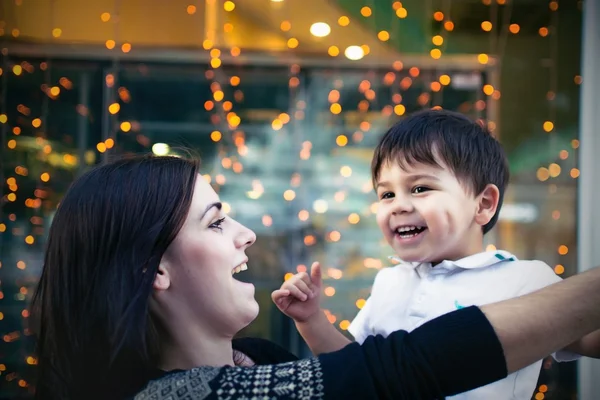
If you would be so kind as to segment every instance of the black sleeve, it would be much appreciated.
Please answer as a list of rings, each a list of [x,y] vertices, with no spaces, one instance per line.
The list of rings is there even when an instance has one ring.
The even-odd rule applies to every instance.
[[[368,338],[362,345],[352,344],[339,351],[307,359],[275,365],[263,365],[251,367],[202,367],[171,374],[150,383],[135,399],[209,399],[262,398],[277,399],[300,398],[307,400],[336,399],[344,398],[359,399],[432,400],[477,388],[505,377],[507,372],[503,351],[494,330],[482,312],[477,307],[468,307],[432,320],[410,333],[402,331],[394,332],[387,339],[380,336]]]
[[[326,398],[335,398],[337,393],[347,390],[352,379],[363,382],[351,389],[356,398],[401,399],[439,399],[476,388],[506,377],[507,371],[504,355],[501,345],[491,325],[479,308],[469,307],[444,315],[429,322],[409,333],[402,331],[394,332],[387,339],[381,336],[370,337],[360,346],[355,343],[338,352],[320,356],[325,376],[324,382]]]
[[[233,349],[242,352],[252,359],[257,365],[276,364],[292,361],[297,361],[298,357],[277,344],[268,340],[257,338],[245,337],[247,338],[237,338],[233,340],[232,345]]]

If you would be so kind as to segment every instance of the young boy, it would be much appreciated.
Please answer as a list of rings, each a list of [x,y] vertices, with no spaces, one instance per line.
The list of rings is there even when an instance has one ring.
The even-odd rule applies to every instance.
[[[398,265],[380,270],[373,284],[371,295],[348,329],[357,342],[361,343],[370,335],[387,335],[398,329],[411,331],[429,320],[462,307],[496,302],[525,294],[559,281],[552,269],[542,261],[524,261],[505,251],[484,251],[483,237],[496,224],[509,178],[507,161],[501,145],[480,125],[459,114],[442,110],[429,110],[411,115],[394,126],[386,133],[376,148],[372,162],[372,178],[379,201],[377,222],[387,241],[397,255]],[[297,274],[271,296],[281,311],[295,320],[297,327],[314,354],[335,351],[350,342],[329,323],[319,308],[321,278],[319,264],[314,264],[310,274]],[[532,399],[542,361],[509,375],[506,379],[451,398],[465,400]],[[574,360],[580,355],[600,357],[600,332],[595,332],[553,356],[560,361]]]

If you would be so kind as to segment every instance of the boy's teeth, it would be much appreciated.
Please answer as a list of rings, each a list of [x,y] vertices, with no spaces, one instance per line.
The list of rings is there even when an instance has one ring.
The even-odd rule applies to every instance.
[[[416,227],[414,226],[404,226],[406,227],[401,227],[397,230],[400,232],[410,231],[416,229]]]

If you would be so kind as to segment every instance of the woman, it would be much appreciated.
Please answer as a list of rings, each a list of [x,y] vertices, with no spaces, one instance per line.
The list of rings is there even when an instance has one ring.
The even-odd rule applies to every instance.
[[[218,195],[199,174],[197,163],[179,158],[146,156],[119,161],[93,169],[75,181],[60,204],[50,230],[42,275],[32,303],[38,325],[38,398],[130,398],[191,398],[388,398],[433,399],[471,389],[495,381],[600,327],[600,318],[593,303],[600,301],[600,270],[562,284],[563,291],[542,292],[498,306],[470,307],[431,321],[411,333],[397,332],[384,339],[380,337],[368,339],[362,346],[350,345],[338,352],[275,366],[233,367],[232,337],[256,318],[258,311],[253,285],[236,280],[236,274],[248,268],[245,250],[255,242],[255,234],[224,214]],[[576,299],[580,300],[563,316],[555,316],[555,310]],[[548,326],[566,329],[546,336]],[[270,361],[282,361],[277,354]]]

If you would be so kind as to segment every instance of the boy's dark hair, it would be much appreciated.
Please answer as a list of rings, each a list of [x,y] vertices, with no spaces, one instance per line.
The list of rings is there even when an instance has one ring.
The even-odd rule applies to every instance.
[[[490,231],[497,222],[509,176],[508,163],[503,149],[500,144],[485,127],[461,114],[445,110],[426,110],[412,114],[390,128],[381,139],[375,150],[371,165],[371,170],[374,188],[376,186],[382,166],[387,162],[398,162],[401,167],[418,163],[439,166],[446,165],[462,184],[468,185],[468,189],[477,194],[481,193],[489,183],[496,185],[499,190],[499,201],[495,215],[483,228],[484,234]]]

